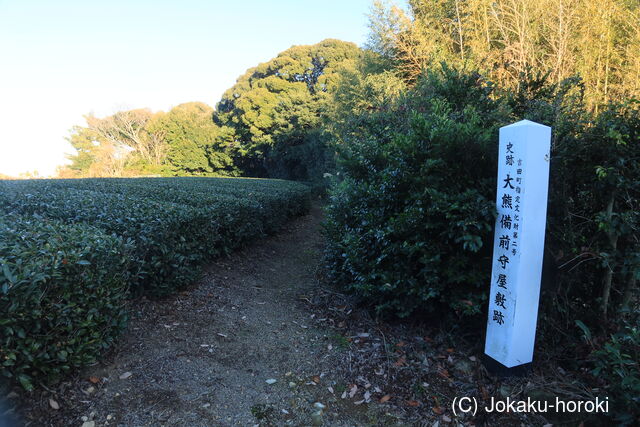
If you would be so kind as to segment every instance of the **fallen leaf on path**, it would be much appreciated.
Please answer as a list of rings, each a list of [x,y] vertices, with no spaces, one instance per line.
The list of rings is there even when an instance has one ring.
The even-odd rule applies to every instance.
[[[316,375],[312,377],[312,381],[316,383],[316,384],[320,383],[320,376]]]
[[[353,384],[349,392],[349,397],[352,398],[354,397],[358,389],[357,385]]]
[[[90,376],[88,379],[91,383],[96,384],[101,381],[100,380],[98,377],[94,376]]]
[[[52,409],[56,410],[60,409],[60,407],[59,403],[52,398],[49,398],[49,404]]]
[[[432,408],[433,412],[439,415],[443,413],[444,411],[444,409],[442,407],[438,406]]]
[[[391,395],[388,394],[384,396],[379,400],[380,403],[384,403],[390,400],[391,399]]]
[[[132,376],[132,372],[128,371],[119,376],[120,379],[123,380],[128,378]]]
[[[489,400],[489,395],[487,389],[483,386],[481,386],[481,391],[483,398],[484,401]]]
[[[395,367],[399,367],[404,365],[406,361],[406,358],[407,357],[403,356],[397,360],[394,364]]]
[[[418,407],[420,404],[420,402],[413,400],[409,400],[411,401],[406,401],[406,404],[411,407]]]

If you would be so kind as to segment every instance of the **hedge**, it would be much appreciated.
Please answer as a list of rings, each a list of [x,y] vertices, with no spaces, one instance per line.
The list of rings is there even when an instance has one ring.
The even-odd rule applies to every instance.
[[[125,325],[127,318],[126,306],[129,256],[133,248],[121,239],[107,234],[93,226],[82,224],[66,224],[33,216],[5,215],[0,218],[0,375],[16,379],[27,389],[31,389],[35,378],[52,381],[74,368],[93,363],[114,341]]]
[[[292,216],[304,212],[309,207],[309,192],[306,186],[298,184],[290,186],[291,190],[278,190],[253,196],[236,183],[240,197],[216,194],[216,183],[206,185],[207,181],[192,181],[183,179],[176,189],[166,183],[172,181],[148,180],[136,184],[123,180],[54,180],[1,182],[0,201],[8,210],[24,214],[34,213],[71,223],[86,222],[132,241],[135,247],[135,258],[130,266],[131,280],[134,291],[158,295],[164,295],[192,282],[199,276],[199,267],[206,259],[227,253],[251,240],[275,231]],[[99,192],[77,188],[96,188]]]
[[[199,277],[201,265],[209,259],[228,252],[254,239],[276,231],[293,216],[306,212],[310,205],[310,189],[302,184],[271,180],[179,179],[100,179],[0,181],[0,374],[18,381],[29,390],[36,380],[53,381],[74,368],[94,362],[103,350],[111,345],[126,323],[126,301],[130,293],[163,296],[191,283]]]

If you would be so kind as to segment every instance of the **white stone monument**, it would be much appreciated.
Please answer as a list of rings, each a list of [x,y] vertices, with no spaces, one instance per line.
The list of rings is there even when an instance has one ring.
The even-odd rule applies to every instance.
[[[499,134],[499,157],[497,195],[497,208],[498,216],[496,221],[490,294],[485,351],[486,355],[507,369],[530,363],[533,357],[541,278],[545,234],[549,169],[551,128],[528,120],[524,120],[501,128]]]

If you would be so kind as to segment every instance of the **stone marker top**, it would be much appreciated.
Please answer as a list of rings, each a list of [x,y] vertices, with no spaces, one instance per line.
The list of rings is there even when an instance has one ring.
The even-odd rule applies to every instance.
[[[501,127],[504,128],[508,128],[520,126],[524,126],[525,125],[539,127],[548,128],[550,127],[539,123],[524,119],[515,123],[505,126]]]

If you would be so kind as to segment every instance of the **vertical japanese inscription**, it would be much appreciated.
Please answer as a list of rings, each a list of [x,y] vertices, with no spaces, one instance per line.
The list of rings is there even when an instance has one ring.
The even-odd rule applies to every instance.
[[[518,232],[521,228],[520,217],[520,207],[524,202],[523,179],[525,164],[519,151],[521,145],[508,140],[506,145],[500,153],[500,160],[498,183],[499,190],[497,198],[498,218],[496,226],[493,276],[498,286],[492,287],[489,303],[490,321],[497,325],[502,326],[511,319],[512,315],[513,296],[509,288],[509,283],[518,262],[518,251],[519,239]]]

